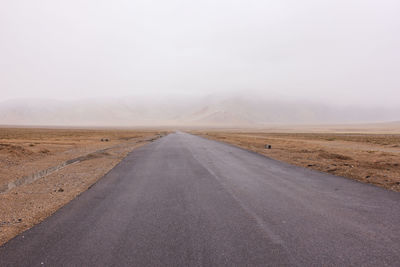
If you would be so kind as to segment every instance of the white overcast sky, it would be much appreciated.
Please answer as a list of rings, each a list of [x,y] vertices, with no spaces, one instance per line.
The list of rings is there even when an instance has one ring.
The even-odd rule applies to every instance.
[[[115,0],[48,0],[0,0],[0,100],[22,97],[39,97],[69,99],[92,97],[122,96],[136,94],[189,94],[198,95],[214,93],[253,92],[296,99],[348,104],[363,104],[377,106],[400,106],[400,0],[301,0],[244,0],[182,1],[160,0],[155,1]]]

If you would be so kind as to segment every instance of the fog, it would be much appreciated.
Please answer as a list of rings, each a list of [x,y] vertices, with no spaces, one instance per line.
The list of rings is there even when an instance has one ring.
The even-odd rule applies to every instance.
[[[235,1],[231,0],[199,1],[101,1],[97,0],[63,1],[38,1],[2,0],[0,6],[0,124],[97,124],[178,123],[208,121],[193,115],[203,112],[213,116],[212,122],[217,124],[227,120],[232,123],[307,122],[354,122],[400,120],[400,51],[400,1],[339,0],[331,1],[315,0]],[[52,119],[44,114],[52,112]],[[102,114],[103,119],[97,119],[98,114]]]

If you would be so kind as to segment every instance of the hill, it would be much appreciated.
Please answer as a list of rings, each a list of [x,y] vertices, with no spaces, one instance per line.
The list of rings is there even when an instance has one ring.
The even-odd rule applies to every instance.
[[[241,126],[245,127],[260,126],[271,124],[303,124],[362,123],[386,121],[398,121],[393,123],[399,124],[400,109],[378,108],[343,107],[304,102],[295,102],[271,99],[255,96],[209,96],[200,98],[171,96],[158,98],[142,97],[133,97],[106,99],[85,99],[77,101],[65,101],[45,99],[16,99],[0,103],[0,125],[38,125],[61,126],[170,126],[174,125],[201,126]]]

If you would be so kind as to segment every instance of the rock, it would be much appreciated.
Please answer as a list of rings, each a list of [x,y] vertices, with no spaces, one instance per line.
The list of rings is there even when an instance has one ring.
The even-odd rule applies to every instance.
[[[60,187],[57,191],[60,192],[64,192],[64,189]]]

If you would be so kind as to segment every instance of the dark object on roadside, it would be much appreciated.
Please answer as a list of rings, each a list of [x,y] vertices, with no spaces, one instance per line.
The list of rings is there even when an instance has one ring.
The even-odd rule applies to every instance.
[[[111,140],[108,138],[102,138],[101,141],[104,142],[108,142]]]
[[[265,145],[265,149],[271,149],[273,147],[270,145]]]
[[[64,192],[64,189],[62,188],[60,188],[56,191],[60,192]]]

